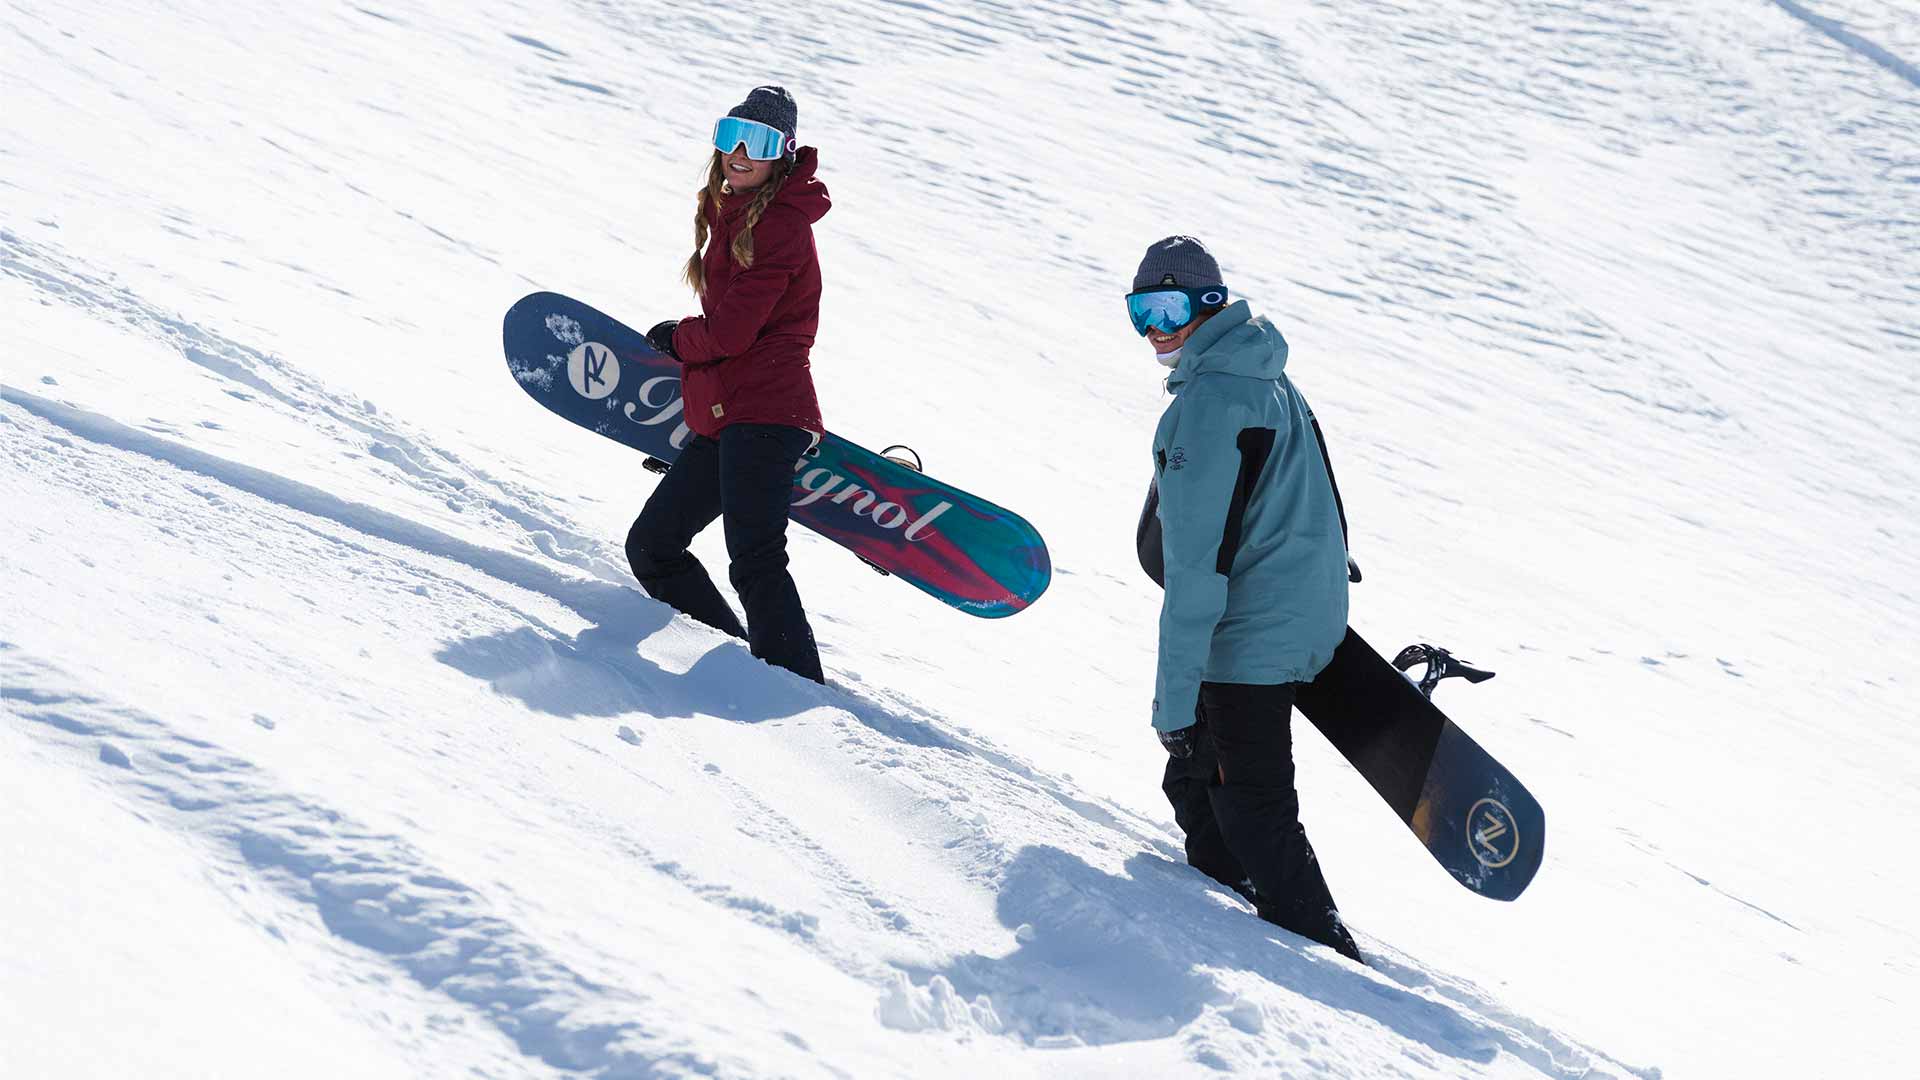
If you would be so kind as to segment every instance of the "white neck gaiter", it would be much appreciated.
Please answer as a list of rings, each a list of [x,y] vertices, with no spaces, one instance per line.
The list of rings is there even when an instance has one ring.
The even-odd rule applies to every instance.
[[[1173,351],[1165,353],[1156,353],[1156,359],[1160,364],[1169,369],[1177,368],[1183,348],[1176,347]]]

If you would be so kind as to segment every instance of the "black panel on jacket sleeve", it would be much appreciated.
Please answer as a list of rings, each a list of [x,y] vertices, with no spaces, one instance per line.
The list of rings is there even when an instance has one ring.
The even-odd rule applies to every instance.
[[[1241,454],[1241,464],[1230,504],[1216,561],[1216,573],[1227,576],[1240,547],[1247,507],[1254,495],[1260,477],[1271,454],[1276,435],[1275,430],[1263,428],[1248,428],[1239,433],[1237,444]]]

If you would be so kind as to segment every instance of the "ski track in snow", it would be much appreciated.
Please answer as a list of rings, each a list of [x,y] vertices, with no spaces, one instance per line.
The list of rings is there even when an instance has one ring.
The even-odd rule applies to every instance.
[[[25,282],[44,294],[106,322],[119,324],[175,350],[188,361],[236,385],[226,392],[245,402],[252,394],[312,425],[332,421],[341,437],[353,432],[370,440],[369,453],[401,470],[426,494],[457,509],[476,503],[525,529],[529,544],[549,556],[616,583],[627,580],[621,568],[583,554],[601,545],[563,524],[542,518],[527,508],[531,493],[512,490],[439,448],[425,449],[416,440],[374,414],[367,403],[350,401],[319,386],[313,379],[277,358],[155,308],[128,289],[100,279],[72,265],[57,253],[0,227],[0,272]]]
[[[381,955],[422,986],[444,993],[499,1027],[523,1052],[549,1065],[606,1077],[651,1077],[667,1072],[712,1073],[716,1063],[705,1053],[677,1047],[644,1019],[664,1007],[626,989],[593,983],[554,959],[517,927],[495,916],[477,890],[434,871],[400,837],[371,832],[333,808],[278,790],[252,765],[137,710],[58,690],[60,675],[0,641],[0,685],[11,716],[44,729],[82,754],[92,745],[100,762],[117,769],[169,827],[215,839],[228,859],[297,896],[339,938]]]
[[[1920,89],[1920,67],[1903,59],[1879,44],[1849,29],[1844,22],[1823,16],[1792,0],[1774,0],[1775,4],[1797,19],[1849,49],[1878,64]]]
[[[434,871],[398,836],[371,833],[332,808],[279,791],[252,765],[135,710],[45,687],[63,684],[60,674],[0,641],[0,679],[10,714],[117,771],[172,828],[217,839],[231,859],[311,905],[330,933],[387,958],[420,983],[478,1011],[528,1054],[550,1065],[611,1078],[716,1071],[708,1053],[676,1048],[639,1017],[666,1007],[623,988],[596,984],[549,956],[519,928],[493,915],[480,892]],[[990,1034],[1003,1030],[993,1002],[1015,1018],[1013,1032],[1034,1043],[1092,1044],[1169,1035],[1223,992],[1156,938],[1140,936],[1143,912],[1173,918],[1161,883],[1178,869],[1150,856],[1135,856],[1128,879],[1099,874],[1057,848],[1026,848],[1007,870],[1001,903],[1003,921],[1026,928],[1042,942],[1005,958],[966,957],[931,978],[924,992],[897,972],[879,1008],[891,1027],[949,1028],[968,1023]],[[1252,960],[1248,970],[1350,1012],[1374,1015],[1418,1044],[1484,1064],[1505,1051],[1552,1077],[1606,1076],[1585,1051],[1544,1028],[1501,1011],[1471,987],[1443,982],[1400,959],[1378,958],[1385,974],[1409,987],[1436,987],[1439,1001],[1343,969],[1330,980],[1336,962],[1316,957],[1308,970]],[[772,820],[777,845],[826,864],[826,876],[894,933],[908,930],[905,922],[788,821],[781,820],[747,790],[733,785],[745,820]],[[697,895],[807,941],[818,922],[693,877],[671,862],[653,864]],[[1112,1007],[1115,979],[1151,987],[1135,1017],[1087,1006],[1103,999]],[[1224,900],[1203,909],[1192,931],[1220,933],[1244,924],[1245,915]],[[1258,1006],[1234,999],[1236,1026],[1263,1027]],[[956,986],[979,993],[976,1005],[956,1011],[947,1005]],[[1169,986],[1189,1002],[1186,1015],[1164,1015]]]

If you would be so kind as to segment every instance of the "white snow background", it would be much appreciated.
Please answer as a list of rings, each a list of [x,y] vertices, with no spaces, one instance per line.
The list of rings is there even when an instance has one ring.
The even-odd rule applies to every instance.
[[[6,1],[0,27],[0,1077],[662,1076],[1913,1076],[1920,745],[1912,702],[1920,603],[1920,9],[1902,0],[1323,2],[1089,0],[776,3]],[[1546,864],[1525,897],[1500,905],[1457,887],[1308,724],[1295,723],[1304,818],[1371,971],[1263,924],[1182,861],[1147,720],[1158,598],[1131,551],[1162,376],[1118,301],[1146,244],[1193,232],[1293,344],[1292,373],[1324,421],[1367,580],[1354,589],[1354,624],[1384,649],[1431,639],[1500,674],[1441,703],[1539,795],[1551,822]],[[639,326],[696,310],[678,283],[712,118],[764,81],[790,86],[836,207],[816,230],[828,288],[814,366],[829,425],[863,444],[912,443],[936,474],[1024,513],[1049,539],[1057,577],[1034,609],[1000,622],[958,614],[799,529],[792,556],[833,686],[805,685],[642,596],[619,546],[653,482],[633,453],[544,413],[506,374],[498,320],[524,292],[561,290]],[[696,549],[721,574],[719,529]]]

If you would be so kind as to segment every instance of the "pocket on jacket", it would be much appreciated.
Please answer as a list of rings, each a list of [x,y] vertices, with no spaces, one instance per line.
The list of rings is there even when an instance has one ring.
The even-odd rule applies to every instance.
[[[713,419],[724,419],[727,411],[733,404],[736,396],[734,381],[731,376],[738,362],[733,358],[728,358],[712,364],[707,370],[709,378],[707,388],[709,399],[709,416]],[[712,413],[711,408],[719,408],[722,412]]]

